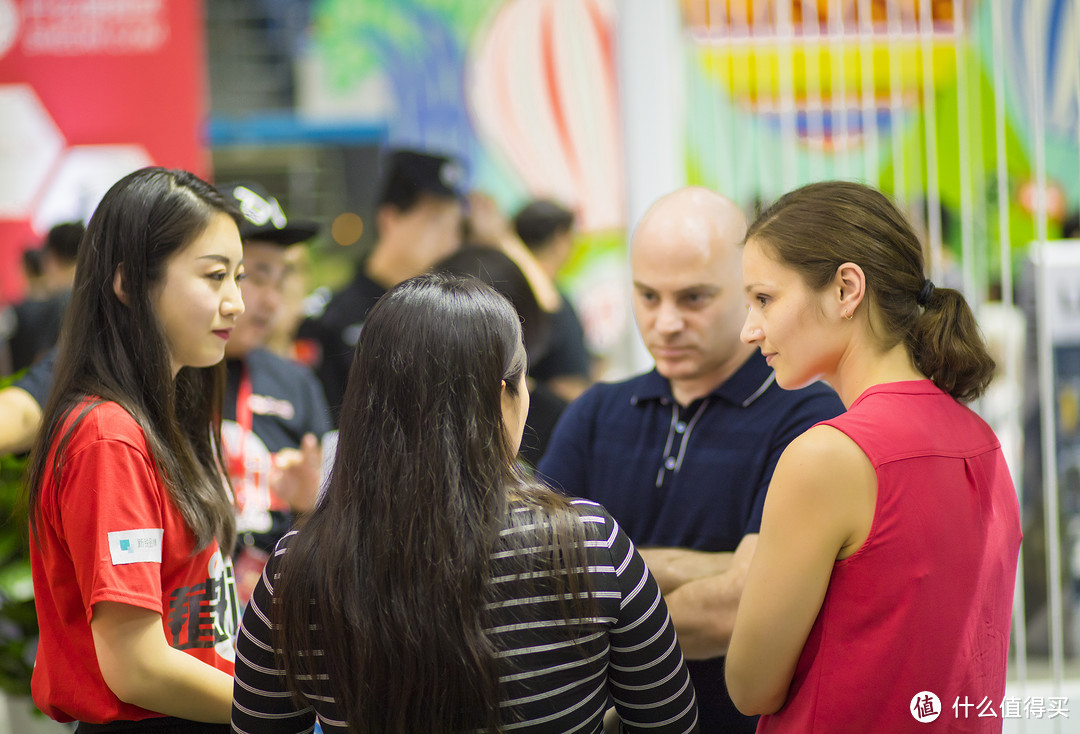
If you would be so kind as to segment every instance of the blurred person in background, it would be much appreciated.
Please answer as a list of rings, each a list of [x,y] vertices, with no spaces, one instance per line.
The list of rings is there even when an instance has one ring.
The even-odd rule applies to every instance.
[[[581,322],[566,293],[560,292],[561,304],[552,316],[551,338],[546,352],[530,364],[530,376],[538,382],[546,384],[551,390],[567,401],[575,400],[591,383],[591,360]],[[529,249],[553,282],[572,251],[575,216],[572,211],[554,201],[541,199],[529,202],[514,216],[513,225],[519,238]]]
[[[30,296],[22,302],[6,309],[0,315],[0,329],[3,329],[9,352],[9,368],[12,373],[26,368],[39,359],[56,344],[67,305],[70,300],[78,250],[84,231],[83,223],[71,222],[57,225],[51,228],[41,248],[39,297]]]
[[[266,348],[282,357],[296,361],[302,361],[295,347],[295,341],[300,324],[305,317],[305,300],[309,293],[310,271],[310,262],[309,247],[287,247],[284,254],[287,271],[282,288],[282,304],[271,326],[270,334],[265,344]]]
[[[517,311],[521,320],[525,348],[530,367],[536,357],[542,358],[549,346],[552,336],[551,315],[541,308],[528,280],[514,261],[502,251],[485,245],[467,245],[435,266],[434,271],[475,277],[489,285],[508,299]],[[519,455],[530,467],[535,467],[543,455],[555,425],[568,403],[544,384],[533,379],[527,372],[526,376],[530,399]]]
[[[386,156],[375,212],[376,240],[370,252],[359,264],[353,282],[315,307],[315,313],[300,324],[298,338],[321,382],[336,425],[355,346],[368,312],[381,295],[398,283],[429,270],[435,263],[453,253],[461,244],[463,213],[463,196],[460,190],[465,175],[460,163],[446,156],[411,150],[391,150]]]
[[[225,350],[226,388],[222,428],[224,453],[235,496],[238,542],[234,556],[239,601],[245,605],[276,541],[290,529],[296,516],[311,509],[317,500],[321,461],[321,439],[331,429],[328,409],[319,382],[309,369],[264,348],[281,316],[282,307],[293,270],[289,254],[315,236],[319,226],[313,222],[287,218],[278,201],[257,183],[225,183],[218,188],[242,212],[240,226],[246,275],[241,287],[247,311],[238,321]]]
[[[43,268],[43,249],[29,248],[23,252],[22,259],[23,272],[26,283],[25,298],[29,300],[46,298],[49,293],[45,282]]]

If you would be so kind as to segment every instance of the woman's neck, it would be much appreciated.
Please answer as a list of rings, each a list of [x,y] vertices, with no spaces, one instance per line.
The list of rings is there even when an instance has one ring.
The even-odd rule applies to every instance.
[[[909,353],[902,342],[883,352],[879,351],[866,344],[855,346],[843,357],[836,372],[827,381],[836,391],[846,408],[850,407],[858,397],[868,389],[876,385],[894,382],[927,379],[916,367]]]

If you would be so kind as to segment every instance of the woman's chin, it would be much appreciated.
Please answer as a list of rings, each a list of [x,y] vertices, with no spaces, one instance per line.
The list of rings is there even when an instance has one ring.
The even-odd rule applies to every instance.
[[[810,376],[801,374],[795,374],[785,370],[774,370],[775,380],[778,386],[785,390],[796,390],[804,388],[816,382],[820,379],[820,375],[814,375]]]

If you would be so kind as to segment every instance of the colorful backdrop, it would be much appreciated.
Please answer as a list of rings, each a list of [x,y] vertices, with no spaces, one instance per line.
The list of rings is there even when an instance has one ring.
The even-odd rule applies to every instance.
[[[686,181],[712,186],[751,210],[801,182],[836,177],[864,180],[892,194],[926,230],[935,269],[960,285],[960,261],[965,258],[980,283],[995,282],[1001,270],[1000,225],[1006,221],[1008,248],[1015,265],[1036,233],[1033,152],[1038,130],[1046,151],[1048,235],[1055,236],[1065,215],[1080,208],[1080,148],[1077,141],[1077,90],[1080,86],[1079,3],[1073,0],[942,0],[673,0],[682,21],[685,56],[684,89],[670,89],[671,102],[685,107]],[[451,151],[468,160],[472,185],[489,191],[508,212],[531,196],[553,196],[574,205],[581,214],[582,236],[565,280],[583,303],[593,342],[601,350],[627,325],[617,301],[626,294],[602,275],[622,259],[626,224],[619,102],[614,50],[617,4],[614,0],[406,0],[392,5],[376,0],[323,0],[315,5],[306,64],[320,73],[309,75],[309,114],[349,115],[348,107],[388,118],[391,142]],[[1004,179],[1007,201],[998,202],[998,177]],[[997,6],[1000,22],[995,30],[991,10]]]

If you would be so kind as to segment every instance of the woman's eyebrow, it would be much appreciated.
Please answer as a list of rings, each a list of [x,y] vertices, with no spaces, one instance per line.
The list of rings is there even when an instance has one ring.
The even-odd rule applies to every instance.
[[[211,260],[222,263],[227,266],[231,264],[231,260],[227,257],[219,254],[209,254],[198,257],[198,259],[206,259]],[[241,259],[238,264],[242,263],[244,261]]]

